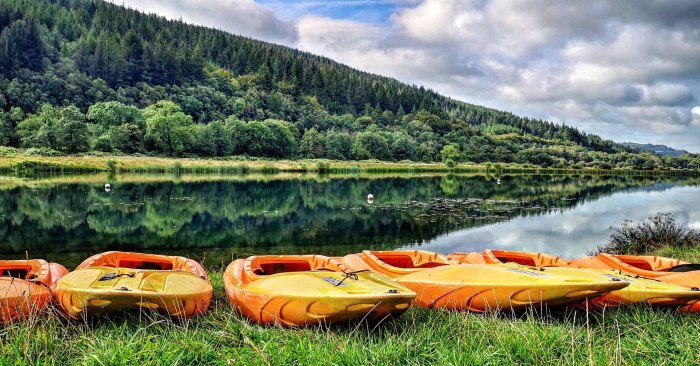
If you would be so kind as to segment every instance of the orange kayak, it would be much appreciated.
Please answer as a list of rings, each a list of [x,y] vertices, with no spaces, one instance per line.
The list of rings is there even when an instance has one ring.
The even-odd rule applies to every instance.
[[[61,264],[51,263],[41,259],[33,259],[31,260],[12,260],[0,261],[0,323],[7,323],[34,315],[45,309],[50,303],[52,299],[51,292],[60,278],[68,272]]]
[[[700,265],[687,262],[678,259],[656,256],[614,255],[605,253],[601,253],[596,256],[583,257],[572,261],[572,263],[578,266],[588,268],[608,268],[640,276],[651,278],[671,284],[674,284],[688,288],[694,291],[700,290]],[[700,312],[700,301],[685,307],[680,310],[687,311]]]
[[[360,253],[348,255],[342,258],[343,263],[353,270],[370,270],[387,276],[417,293],[415,304],[428,308],[438,307],[447,309],[476,311],[520,309],[531,305],[566,305],[583,301],[628,286],[627,282],[607,278],[603,279],[578,278],[573,276],[563,277],[555,274],[551,275],[533,269],[488,265],[475,265],[459,264],[442,255],[420,250],[399,250],[395,251],[364,251]]]
[[[189,317],[203,314],[208,310],[213,290],[206,272],[198,262],[184,257],[122,252],[106,252],[88,258],[72,272],[66,275],[59,281],[55,291],[57,300],[65,312],[71,317],[77,319],[89,316],[127,311],[142,310],[157,311],[175,317]]]
[[[602,253],[598,255],[590,257],[583,257],[572,261],[571,263],[578,266],[588,268],[606,268],[619,270],[637,275],[660,280],[681,285],[690,288],[700,288],[700,268],[690,263],[676,259],[663,257],[653,256],[614,255]]]
[[[415,293],[383,276],[367,271],[352,272],[337,260],[318,255],[272,255],[268,256],[254,256],[232,262],[225,271],[224,276],[225,289],[231,303],[238,311],[248,318],[258,323],[277,323],[287,326],[301,326],[309,324],[341,322],[364,319],[376,321],[401,313],[406,310],[415,296]]]
[[[626,288],[609,293],[591,300],[593,304],[612,306],[625,304],[646,303],[657,306],[671,306],[680,307],[695,304],[700,298],[700,292],[675,284],[663,282],[659,280],[606,267],[597,262],[593,264],[580,260],[571,260],[544,253],[501,250],[486,250],[480,253],[450,253],[449,258],[465,263],[481,263],[502,265],[507,263],[530,267],[538,268],[544,271],[581,276],[616,278],[631,283]]]

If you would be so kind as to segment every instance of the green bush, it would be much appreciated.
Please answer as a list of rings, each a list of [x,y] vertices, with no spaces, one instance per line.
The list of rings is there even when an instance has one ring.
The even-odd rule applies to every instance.
[[[330,170],[330,164],[326,162],[318,162],[317,165],[317,172],[320,173],[328,173]]]
[[[175,161],[172,165],[172,170],[177,174],[181,173],[183,168],[182,165],[183,164],[179,161]]]
[[[113,160],[108,160],[107,163],[107,168],[109,172],[109,173],[113,174],[117,172],[118,168],[118,164],[117,161]]]
[[[614,254],[638,254],[649,253],[665,247],[674,248],[696,246],[700,244],[700,233],[696,230],[691,229],[684,225],[677,223],[674,218],[670,213],[657,213],[654,217],[650,217],[646,220],[638,221],[626,220],[618,226],[610,227],[613,231],[607,244],[598,248],[593,254],[602,252]]]
[[[16,148],[4,146],[0,146],[0,156],[14,156],[18,155],[19,152],[18,151]]]
[[[24,155],[31,156],[40,156],[49,157],[58,156],[62,156],[63,154],[57,151],[50,148],[44,147],[40,147],[42,148],[29,148],[24,151]]]
[[[260,170],[261,173],[266,174],[275,174],[279,173],[280,169],[272,165],[264,165]]]

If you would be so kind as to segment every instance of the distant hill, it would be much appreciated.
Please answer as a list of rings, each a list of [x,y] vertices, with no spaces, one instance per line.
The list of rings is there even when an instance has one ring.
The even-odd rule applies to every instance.
[[[657,145],[648,143],[644,144],[626,142],[621,144],[622,145],[643,151],[652,153],[662,157],[665,156],[679,157],[683,155],[689,154],[689,152],[685,150],[681,150],[672,148],[665,145]]]
[[[458,101],[425,88],[354,69],[327,58],[294,49],[132,10],[99,0],[0,0],[0,146],[24,148],[33,154],[69,154],[94,152],[175,156],[219,156],[242,155],[278,158],[325,158],[341,160],[436,161],[514,163],[544,166],[654,169],[664,167],[690,168],[699,166],[698,157],[669,161],[563,124],[517,116],[506,112]]]

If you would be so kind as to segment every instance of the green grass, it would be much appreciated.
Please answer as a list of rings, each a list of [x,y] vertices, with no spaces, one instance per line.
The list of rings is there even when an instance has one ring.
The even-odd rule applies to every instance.
[[[694,263],[700,263],[700,242],[693,246],[687,247],[664,247],[650,254],[668,257],[674,258],[678,258]]]
[[[148,314],[104,318],[89,324],[66,319],[55,310],[46,316],[0,328],[0,364],[39,365],[152,365],[227,365],[231,364],[262,365],[316,364],[350,365],[412,365],[425,364],[448,365],[486,364],[555,365],[635,365],[686,364],[700,361],[700,320],[696,314],[678,314],[672,311],[638,306],[590,312],[580,309],[568,309],[543,313],[530,312],[518,315],[460,313],[437,310],[411,309],[399,318],[377,326],[363,323],[346,326],[319,326],[300,329],[289,329],[252,324],[232,311],[224,296],[221,274],[212,273],[216,296],[208,315],[186,321],[174,320]]]

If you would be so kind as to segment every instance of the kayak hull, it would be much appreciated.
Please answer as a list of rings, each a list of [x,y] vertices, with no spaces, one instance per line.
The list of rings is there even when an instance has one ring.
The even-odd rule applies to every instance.
[[[596,279],[607,278],[630,282],[629,286],[619,290],[613,291],[590,300],[590,305],[605,306],[615,306],[642,303],[657,306],[666,306],[675,307],[692,305],[700,299],[700,292],[676,284],[668,283],[653,279],[630,274],[603,267],[593,268],[582,268],[577,266],[576,261],[566,260],[549,254],[498,250],[487,250],[482,253],[452,253],[449,258],[465,263],[490,263],[495,265],[518,266],[525,268],[529,266],[534,266],[545,272],[558,274],[564,276],[581,276]]]
[[[204,271],[198,263],[182,257],[159,256],[136,253],[108,252],[88,259],[74,271],[66,275],[59,281],[55,293],[57,301],[68,316],[78,319],[100,315],[139,311],[156,312],[173,317],[186,318],[204,314],[210,305],[213,289]],[[130,265],[139,268],[114,267],[119,265]],[[95,261],[95,257],[105,259]]]
[[[401,263],[396,258],[402,251],[382,252],[364,252],[344,257],[343,262],[353,269],[368,269],[390,276],[397,282],[416,292],[415,305],[427,308],[441,308],[479,312],[495,310],[517,310],[533,306],[560,306],[576,303],[627,286],[626,282],[609,279],[600,279],[594,280],[587,278],[563,277],[525,268],[457,264],[442,257],[430,262],[425,261],[432,253],[420,251],[418,255],[421,259],[413,261],[423,267],[413,270],[402,268],[397,268],[386,263],[380,258],[387,258],[395,263]],[[417,258],[414,251],[404,251],[408,257]],[[430,263],[437,264],[433,268]]]
[[[4,277],[0,279],[0,294],[3,294],[0,298],[0,323],[6,324],[18,320],[38,315],[51,303],[51,291],[45,287],[22,279]]]
[[[11,261],[0,261],[0,271],[2,275],[0,279],[0,324],[5,324],[39,315],[50,305],[53,299],[51,289],[55,287],[56,282],[68,271],[59,264],[47,262],[43,260],[13,260]]]
[[[689,263],[675,259],[662,257],[647,256],[613,255],[605,253],[601,253],[596,256],[583,257],[572,261],[572,265],[588,268],[613,269],[666,282],[672,283],[691,288],[700,288],[700,270],[696,270],[687,272],[673,272],[667,271],[672,267]]]
[[[443,308],[453,310],[466,310],[476,312],[511,310],[519,310],[533,306],[562,306],[577,303],[626,286],[625,282],[564,280],[534,271],[519,269],[512,273],[505,268],[477,265],[456,265],[426,270],[416,274],[407,275],[394,279],[399,283],[417,292],[416,305],[427,308]],[[481,282],[469,282],[470,278],[482,277],[487,281]],[[489,278],[501,277],[498,283],[487,283]]]
[[[224,274],[224,282],[227,295],[233,307],[243,315],[256,323],[269,324],[279,324],[285,326],[301,326],[324,323],[346,323],[351,321],[364,320],[372,322],[399,315],[408,308],[415,295],[411,290],[397,284],[385,277],[368,272],[363,272],[347,275],[338,264],[330,265],[332,260],[319,256],[264,256],[237,260],[229,265]],[[316,263],[308,268],[330,267],[330,270],[302,270],[294,272],[271,273],[267,275],[260,275],[251,270],[251,261],[267,260],[281,263],[313,257]]]

